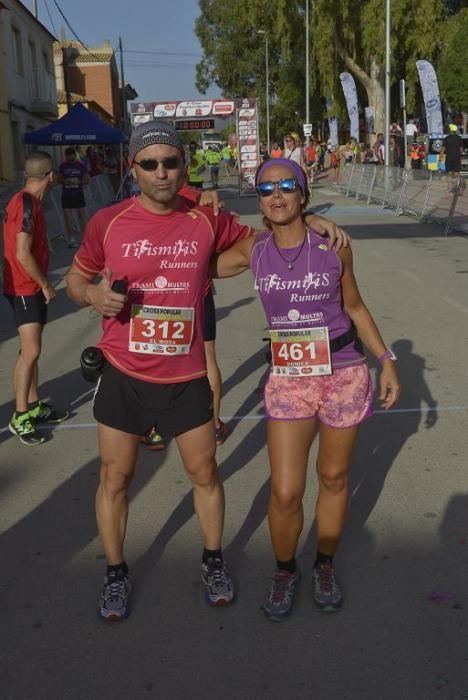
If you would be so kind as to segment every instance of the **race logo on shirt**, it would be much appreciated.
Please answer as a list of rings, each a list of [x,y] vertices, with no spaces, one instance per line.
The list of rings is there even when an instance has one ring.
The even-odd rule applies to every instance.
[[[255,289],[263,293],[269,294],[279,291],[291,291],[290,303],[320,301],[324,301],[330,298],[330,294],[321,290],[330,286],[330,277],[329,273],[323,272],[309,272],[301,279],[292,280],[288,279],[284,279],[279,275],[275,273],[262,277],[257,277],[255,281]],[[311,294],[307,294],[311,289],[321,293]]]
[[[197,256],[199,242],[194,240],[180,239],[171,245],[154,245],[149,239],[142,239],[129,243],[122,243],[122,253],[124,258],[134,258],[139,259],[143,257],[158,257],[160,269],[195,269],[199,266],[196,261],[186,259],[192,257]]]

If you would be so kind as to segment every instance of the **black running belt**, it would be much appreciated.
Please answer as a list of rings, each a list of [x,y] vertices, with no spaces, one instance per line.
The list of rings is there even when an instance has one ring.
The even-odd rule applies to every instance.
[[[353,342],[354,342],[354,346],[357,351],[363,354],[362,344],[360,339],[358,338],[355,326],[352,324],[348,331],[337,337],[331,340],[330,341],[330,349],[331,353],[335,353],[344,347]]]

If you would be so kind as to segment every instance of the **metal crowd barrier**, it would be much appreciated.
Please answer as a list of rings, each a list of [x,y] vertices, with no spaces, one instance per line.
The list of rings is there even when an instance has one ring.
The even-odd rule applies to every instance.
[[[355,163],[341,168],[335,185],[349,197],[362,198],[367,200],[367,204],[376,203],[385,208],[393,209],[396,215],[405,214],[415,216],[421,221],[434,221],[445,225],[444,234],[447,235],[451,229],[468,233],[468,194],[467,181],[461,176],[453,178],[443,173],[424,170],[405,170],[398,167],[385,167],[377,165]]]
[[[50,249],[54,240],[61,237],[66,238],[66,231],[64,218],[61,203],[62,187],[58,184],[47,193],[42,202],[42,208],[45,216],[49,246]],[[87,219],[99,210],[111,204],[114,200],[115,194],[108,176],[103,174],[91,178],[89,184],[84,186],[85,208]],[[73,215],[74,228],[79,229],[79,223],[77,217]]]

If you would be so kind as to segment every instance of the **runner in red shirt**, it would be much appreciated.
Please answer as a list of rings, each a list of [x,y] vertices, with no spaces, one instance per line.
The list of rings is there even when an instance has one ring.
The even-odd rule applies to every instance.
[[[36,428],[36,423],[46,421],[52,423],[61,422],[70,416],[67,412],[59,412],[38,399],[38,361],[41,350],[42,331],[47,319],[47,306],[56,294],[47,277],[49,255],[45,222],[40,201],[55,177],[51,159],[48,153],[39,151],[28,157],[25,163],[26,183],[24,189],[14,195],[7,205],[5,212],[3,226],[4,267],[3,276],[3,291],[13,310],[20,340],[20,350],[14,372],[16,407],[9,424],[9,429],[25,445],[37,445],[46,441]]]
[[[234,600],[234,587],[221,552],[221,541],[224,513],[224,495],[215,460],[215,436],[212,415],[212,395],[207,378],[203,338],[203,308],[209,259],[213,253],[228,248],[236,241],[252,233],[252,229],[238,224],[234,216],[222,212],[216,217],[211,210],[200,206],[191,207],[178,194],[184,180],[184,149],[176,131],[165,122],[150,121],[134,129],[129,145],[129,158],[141,192],[139,196],[98,212],[89,222],[83,240],[67,278],[69,296],[82,306],[91,305],[103,316],[103,334],[99,344],[108,364],[100,378],[94,401],[102,463],[101,478],[97,493],[97,518],[108,567],[99,602],[99,614],[105,619],[120,619],[127,616],[130,584],[123,548],[128,510],[127,490],[134,471],[140,437],[156,424],[163,435],[175,437],[182,460],[193,486],[195,508],[203,534],[202,579],[205,585],[207,602],[211,605],[226,605]],[[111,290],[114,280],[126,280],[128,294],[121,294]],[[93,284],[100,274],[103,280]],[[333,224],[328,231],[337,232]]]

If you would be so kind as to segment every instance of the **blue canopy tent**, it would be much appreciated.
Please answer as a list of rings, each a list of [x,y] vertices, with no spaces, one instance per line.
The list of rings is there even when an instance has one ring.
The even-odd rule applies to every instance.
[[[122,131],[108,126],[80,103],[77,103],[70,111],[58,120],[43,128],[27,132],[24,137],[24,143],[38,145],[51,145],[64,146],[68,145],[111,144],[122,144],[127,142],[128,138]]]

